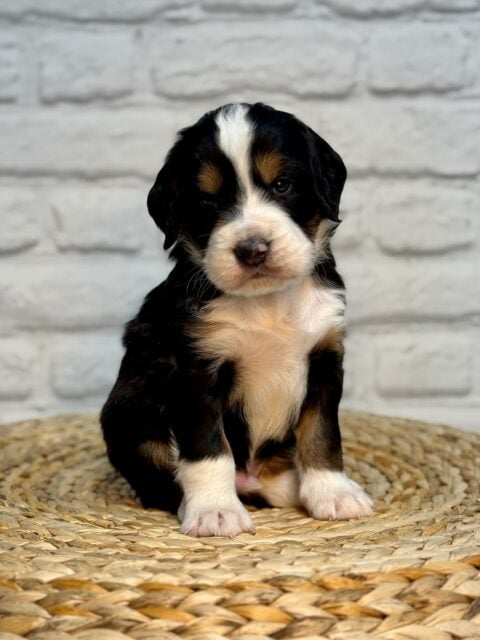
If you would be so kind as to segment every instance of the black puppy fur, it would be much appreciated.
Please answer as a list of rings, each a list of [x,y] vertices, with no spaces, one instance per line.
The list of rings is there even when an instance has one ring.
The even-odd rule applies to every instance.
[[[177,470],[177,465],[216,459],[220,456],[233,456],[236,470],[249,473],[251,460],[270,478],[289,469],[297,469],[300,477],[309,470],[343,472],[338,406],[342,392],[343,329],[339,324],[323,333],[306,355],[306,372],[299,409],[273,437],[257,438],[254,451],[247,414],[235,390],[241,379],[239,359],[207,354],[198,346],[203,339],[202,312],[216,300],[234,297],[240,305],[255,298],[256,292],[235,296],[235,291],[226,292],[211,280],[204,259],[218,230],[241,218],[245,188],[233,156],[229,157],[219,142],[219,116],[236,107],[226,106],[206,114],[193,126],[182,130],[148,196],[148,211],[165,235],[165,249],[172,249],[170,256],[176,264],[167,279],[148,294],[137,316],[127,324],[123,341],[126,350],[117,380],[102,411],[101,421],[110,461],[127,479],[144,505],[177,512],[184,492]],[[338,224],[339,200],[347,173],[341,159],[325,141],[295,117],[262,104],[242,105],[251,136],[248,148],[251,186],[259,191],[270,208],[267,219],[275,209],[302,231],[304,242],[313,247],[321,227],[326,230],[308,277],[317,285],[342,297],[344,286],[331,252],[329,238]],[[219,511],[220,529],[189,525],[185,532],[197,535],[222,534],[222,505],[211,506]],[[336,498],[338,513],[326,517],[347,517],[368,513],[369,503],[342,515],[338,505],[344,495],[341,490]],[[244,500],[268,505],[269,499],[259,490],[245,490]],[[257,266],[240,265],[244,271],[255,270]],[[306,505],[314,517],[320,517],[313,507]],[[249,527],[237,527],[229,536]],[[266,170],[264,158],[270,159]],[[262,280],[260,271],[255,277]]]

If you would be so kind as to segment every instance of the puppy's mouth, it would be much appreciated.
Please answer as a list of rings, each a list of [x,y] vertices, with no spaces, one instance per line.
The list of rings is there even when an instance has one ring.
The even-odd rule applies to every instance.
[[[283,265],[271,265],[265,264],[252,267],[237,264],[229,273],[228,279],[225,279],[222,287],[225,292],[242,296],[261,295],[270,293],[281,290],[287,287],[299,278],[299,274]]]
[[[245,267],[242,264],[242,268],[245,274],[252,278],[257,279],[274,274],[274,271],[266,265],[261,265],[250,267],[249,266]]]
[[[204,267],[211,282],[219,289],[228,294],[244,296],[261,295],[283,290],[309,273],[314,263],[314,254],[310,241],[300,242],[295,235],[289,241],[274,239],[268,242],[262,238],[254,238],[238,241],[232,246],[231,242],[222,245],[218,241],[210,246],[206,253]]]
[[[276,264],[263,263],[256,266],[251,266],[239,265],[243,276],[245,280],[258,280],[266,278],[283,279],[290,279],[297,276],[298,274],[284,265]]]

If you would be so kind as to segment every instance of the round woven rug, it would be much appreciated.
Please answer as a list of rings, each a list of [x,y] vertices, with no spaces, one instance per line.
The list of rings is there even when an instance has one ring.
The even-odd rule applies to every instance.
[[[247,640],[302,638],[365,639],[480,639],[480,529],[479,468],[480,436],[422,423],[354,413],[341,414],[348,471],[376,500],[374,517],[344,522],[318,522],[296,509],[251,510],[258,531],[232,539],[218,538],[193,539],[180,534],[177,519],[162,512],[142,510],[124,481],[111,469],[105,455],[97,419],[90,416],[68,416],[22,422],[0,428],[0,640],[26,637],[38,640],[95,639],[103,640],[192,638],[210,640],[226,637]]]

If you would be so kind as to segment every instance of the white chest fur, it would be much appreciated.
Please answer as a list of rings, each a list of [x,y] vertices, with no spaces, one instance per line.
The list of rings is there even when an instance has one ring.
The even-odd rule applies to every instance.
[[[252,454],[266,439],[282,437],[292,420],[297,418],[305,395],[308,370],[308,355],[315,346],[328,332],[342,327],[344,304],[337,291],[318,284],[309,279],[283,292],[256,297],[222,296],[211,302],[203,312],[198,347],[202,354],[220,363],[229,360],[235,362],[236,376],[232,399],[241,406],[249,427]]]

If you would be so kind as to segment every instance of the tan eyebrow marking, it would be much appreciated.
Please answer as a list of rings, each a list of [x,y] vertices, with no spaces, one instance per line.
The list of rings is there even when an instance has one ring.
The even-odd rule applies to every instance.
[[[222,175],[218,166],[209,161],[203,163],[200,169],[197,180],[198,185],[201,190],[207,193],[214,195],[218,193],[222,185],[223,180]]]
[[[280,174],[284,166],[284,160],[280,155],[272,151],[268,151],[255,156],[254,162],[259,173],[262,179],[265,184],[271,184]]]

